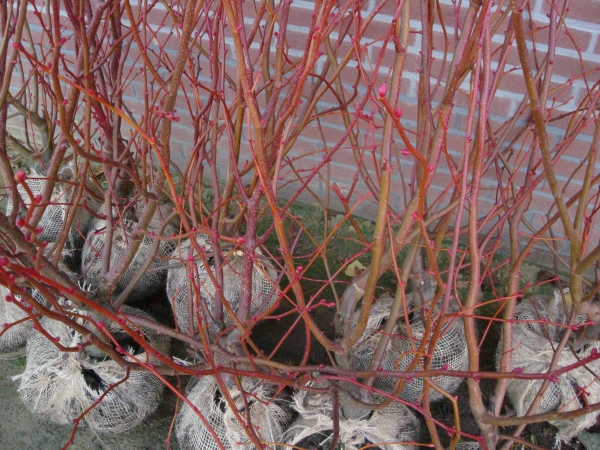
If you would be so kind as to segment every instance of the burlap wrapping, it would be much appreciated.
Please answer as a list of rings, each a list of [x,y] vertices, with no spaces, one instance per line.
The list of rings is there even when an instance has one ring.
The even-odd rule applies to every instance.
[[[61,424],[71,424],[89,408],[94,407],[84,415],[82,423],[99,432],[119,433],[136,426],[156,410],[160,402],[163,386],[159,378],[145,370],[126,370],[109,358],[99,359],[93,357],[86,351],[62,352],[40,332],[33,332],[27,342],[27,363],[24,373],[20,375],[20,392],[27,408],[40,417]],[[41,326],[63,345],[75,349],[83,342],[84,337],[63,323],[46,317],[41,320]],[[119,325],[112,323],[107,328],[119,341],[123,349],[142,362],[156,362],[125,333]],[[148,328],[131,326],[135,328],[150,346],[162,353],[169,352],[169,338]],[[123,312],[146,316],[140,311],[123,306]]]
[[[106,219],[94,219],[82,251],[82,266],[81,270],[84,282],[93,289],[97,286],[102,276],[102,256],[105,244],[106,230]],[[167,272],[166,268],[169,257],[176,245],[171,241],[161,240],[157,250],[147,270],[138,282],[128,297],[129,301],[135,301],[154,293],[159,289],[163,289]],[[125,250],[132,242],[132,235],[137,229],[137,222],[126,218],[114,218],[114,223],[110,261],[110,268],[114,268],[120,257]],[[121,293],[142,267],[151,255],[154,240],[145,234],[141,243],[131,263],[119,280],[114,291],[114,295]],[[153,221],[148,228],[149,233],[158,231],[158,221]],[[169,225],[165,231],[165,236],[170,236],[174,230]],[[103,214],[103,206],[98,213]]]
[[[63,227],[66,219],[70,200],[73,190],[73,185],[63,182],[56,183],[50,199],[50,203],[46,208],[42,217],[37,225],[43,229],[38,235],[38,240],[42,242],[45,241],[52,243],[56,242],[63,231]],[[64,247],[64,251],[69,253],[81,248],[92,219],[92,215],[88,212],[86,208],[80,205],[77,209]],[[31,190],[34,196],[41,195],[45,189],[48,180],[33,172],[26,180],[27,185]],[[20,196],[27,207],[31,207],[31,199],[24,187],[20,183],[17,187]],[[5,213],[8,215],[12,212],[13,206],[10,196]]]
[[[554,295],[538,295],[522,301],[515,309],[513,328],[512,370],[518,368],[527,373],[544,373],[548,371],[558,343],[565,329],[559,324],[567,324],[568,316],[560,291],[556,289]],[[600,383],[597,378],[600,373],[600,361],[594,361],[584,366],[579,367],[559,376],[558,381],[550,383],[536,412],[541,413],[553,411],[571,411],[600,401]],[[525,415],[538,393],[543,380],[529,380],[509,379],[507,393],[515,409],[517,416]],[[599,412],[594,412],[577,418],[550,422],[559,429],[557,436],[558,440],[569,440],[581,431],[595,423]],[[560,354],[557,369],[576,363],[580,359],[590,355],[592,351],[600,351],[600,343],[595,342],[576,353],[567,346]],[[501,338],[497,353],[497,366],[499,371],[502,348]],[[582,315],[577,317],[580,323],[585,321],[586,317]]]
[[[7,302],[6,298],[11,292],[3,286],[0,286],[0,328],[0,359],[16,357],[24,354],[27,339],[33,329],[33,324],[31,320],[27,320],[28,314],[16,305],[15,301],[22,301],[19,295],[14,301]]]
[[[363,419],[345,419],[340,409],[339,428],[339,444],[343,445],[346,450],[357,450],[372,443],[385,450],[415,450],[419,434],[419,422],[416,416],[405,406],[398,402],[393,402],[384,409],[373,411]],[[294,394],[294,409],[298,412],[299,416],[295,422],[290,426],[285,435],[286,443],[303,447],[309,443],[319,448],[328,448],[333,435],[333,407],[331,397],[326,394],[319,394],[300,390]],[[318,381],[318,387],[323,387],[328,384]]]
[[[459,318],[452,318],[444,323],[441,335],[434,348],[425,347],[425,353],[433,354],[430,369],[466,370],[468,366],[468,353],[464,333],[463,321]],[[411,342],[406,324],[402,317],[394,328],[380,365],[385,371],[407,371],[415,356],[415,350],[419,348],[421,342],[424,338],[425,329],[423,322],[420,318],[413,319],[410,324],[414,347]],[[373,305],[365,332],[357,344],[353,347],[352,352],[353,363],[356,370],[367,370],[369,366],[380,339],[383,326],[388,317],[393,302],[392,298],[383,298]],[[415,369],[415,376],[404,384],[404,388],[399,397],[405,400],[413,402],[418,401],[422,395],[424,382],[422,378],[418,377],[418,372],[422,366],[423,357]],[[454,394],[462,382],[460,377],[442,376],[431,379],[435,384],[450,394]],[[374,384],[377,388],[390,392],[393,388],[397,380],[393,378],[377,378]],[[430,388],[430,401],[441,400],[444,395]]]
[[[256,448],[251,442],[234,411],[225,399],[218,386],[217,382],[213,376],[205,376],[197,379],[186,397],[194,406],[196,410],[183,403],[176,422],[176,433],[179,444],[183,449],[204,450],[218,450],[220,442],[226,449],[252,450]],[[283,434],[291,420],[291,410],[278,394],[275,398],[276,388],[259,380],[252,380],[244,378],[242,384],[244,390],[243,394],[236,386],[228,389],[229,393],[234,401],[239,415],[247,426],[251,427],[258,438],[267,448],[273,449],[277,447],[275,443],[282,442]]]
[[[171,303],[178,326],[182,331],[187,332],[189,327],[190,298],[193,303],[191,309],[194,314],[193,320],[194,330],[198,329],[198,315],[202,318],[208,329],[212,329],[214,322],[212,318],[217,290],[209,276],[206,268],[200,259],[196,260],[194,268],[194,280],[198,288],[201,300],[205,303],[207,312],[212,315],[206,317],[193,288],[190,284],[191,280],[185,267],[191,246],[190,240],[184,240],[173,253],[172,261],[182,261],[179,266],[169,270],[167,282],[167,293]],[[255,317],[271,308],[275,303],[277,296],[277,290],[275,286],[276,272],[263,256],[261,251],[257,249],[252,275],[252,301],[250,309],[250,316]],[[239,305],[242,285],[241,275],[244,261],[243,251],[234,250],[223,254],[223,284],[222,293],[224,298],[235,313]],[[207,236],[199,235],[196,239],[201,248],[209,252],[210,246]],[[235,323],[232,318],[224,307],[224,326],[230,326]],[[215,270],[212,264],[209,268],[214,274]]]

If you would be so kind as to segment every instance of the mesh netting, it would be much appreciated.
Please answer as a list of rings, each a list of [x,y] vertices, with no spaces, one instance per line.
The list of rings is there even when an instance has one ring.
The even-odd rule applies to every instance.
[[[375,444],[385,450],[401,450],[416,449],[415,443],[419,435],[419,420],[404,404],[393,402],[384,409],[372,411],[365,420],[357,419],[346,419],[340,415],[339,424],[339,444],[343,445],[346,450],[355,450],[369,444]],[[333,435],[333,410],[331,396],[324,394],[319,394],[300,390],[294,394],[294,408],[299,414],[298,419],[290,426],[285,435],[286,443],[305,448],[309,445],[319,448],[328,448]],[[318,387],[325,387],[324,383],[320,382]]]
[[[27,342],[27,363],[24,373],[19,376],[21,383],[19,390],[26,406],[38,416],[60,424],[71,424],[89,408],[95,405],[84,417],[82,422],[99,432],[119,433],[136,426],[155,411],[160,402],[163,386],[157,376],[142,370],[126,370],[108,357],[101,359],[90,357],[87,351],[62,352],[41,333],[32,333]],[[41,326],[63,345],[74,348],[83,342],[84,337],[64,324],[46,317],[41,320]],[[117,325],[113,323],[108,328],[123,349],[143,362],[154,361],[138,344]],[[166,353],[169,348],[169,338],[145,327],[138,328],[148,344],[161,353]],[[125,313],[148,316],[132,308],[122,307]]]
[[[444,324],[440,337],[433,350],[433,354],[430,367],[431,371],[445,367],[450,370],[466,370],[468,366],[468,352],[465,341],[463,322],[461,318],[454,318]],[[413,361],[415,353],[424,337],[425,328],[421,318],[414,318],[410,324],[411,332],[414,343],[414,348],[411,342],[406,325],[402,323],[397,324],[390,339],[380,364],[383,370],[395,371],[406,371]],[[381,337],[382,326],[389,314],[394,299],[383,298],[372,307],[367,327],[361,339],[352,350],[354,365],[355,370],[367,370]],[[422,396],[424,381],[415,374],[414,378],[405,383],[404,388],[399,397],[407,401],[416,402]],[[455,393],[462,382],[462,378],[446,376],[431,378],[434,383],[442,389],[451,394]],[[396,378],[376,378],[374,386],[388,392],[392,390],[396,382]],[[430,401],[442,400],[444,395],[430,388]],[[423,357],[415,369],[417,371],[422,367]],[[430,354],[432,350],[426,345],[424,352]]]
[[[455,446],[455,450],[478,450],[482,449],[482,447],[478,442],[470,441],[462,441],[464,442],[460,442]]]
[[[560,291],[556,289],[554,295],[539,295],[523,301],[516,306],[514,316],[512,362],[511,369],[520,368],[526,373],[546,373],[554,356],[556,347],[565,329],[557,324],[566,324],[568,319],[562,300]],[[550,383],[536,412],[541,413],[553,411],[571,411],[600,401],[600,382],[596,379],[600,371],[600,361],[594,361],[584,366],[574,369],[558,377],[558,382]],[[517,416],[525,415],[537,395],[542,384],[542,380],[527,380],[509,379],[507,393],[516,411]],[[595,412],[572,419],[550,422],[559,429],[557,439],[570,439],[586,428],[594,424],[599,413]],[[562,350],[556,369],[570,365],[600,349],[600,342],[594,342],[585,349],[574,354],[569,347]],[[502,347],[502,338],[496,355],[499,370]],[[579,314],[577,322],[582,323],[586,321],[586,317]],[[586,399],[581,398],[584,391]]]
[[[252,301],[250,311],[250,317],[256,316],[266,311],[275,303],[277,290],[275,287],[276,271],[264,261],[261,251],[257,249],[252,275]],[[186,333],[189,326],[189,303],[188,284],[190,282],[184,265],[170,270],[167,281],[167,293],[171,302],[178,327]],[[241,276],[244,260],[243,251],[233,251],[224,254],[223,263],[223,296],[234,312],[238,309],[241,293]],[[194,278],[203,301],[211,315],[214,309],[216,289],[204,265],[200,259],[196,264]],[[173,254],[171,258],[186,261],[191,245],[190,240],[184,240]],[[210,250],[210,246],[207,236],[200,235],[195,238],[202,249]],[[229,314],[224,309],[224,326],[232,326],[234,322]],[[194,303],[191,311],[197,311],[201,314],[204,310],[199,307],[197,297],[192,295]],[[193,322],[196,330],[198,326],[197,314],[194,314]],[[210,269],[214,274],[214,268],[211,264]],[[213,323],[211,319],[206,323]]]
[[[0,330],[0,358],[9,358],[22,355],[24,352],[27,339],[33,329],[33,322],[28,320],[15,324],[17,322],[28,317],[27,313],[17,306],[13,301],[7,303],[6,298],[11,292],[3,286],[0,286],[0,326],[2,326],[2,330]],[[20,296],[15,296],[17,301],[20,301]]]
[[[198,379],[188,393],[187,398],[194,406],[196,410],[185,404],[181,407],[176,424],[176,435],[181,448],[199,450],[220,450],[219,442],[227,449],[252,450],[256,448],[250,441],[242,425],[220,391],[216,379],[212,376],[205,376]],[[291,413],[285,402],[279,396],[275,397],[276,389],[259,381],[244,378],[242,384],[245,392],[241,393],[237,387],[227,389],[235,403],[239,415],[246,424],[251,426],[259,440],[268,448],[275,448],[274,443],[282,441],[283,434],[291,419]],[[204,422],[198,415],[203,416]],[[248,406],[247,411],[245,400]]]
[[[72,190],[68,184],[64,183],[56,183],[48,205],[38,225],[44,230],[37,236],[40,241],[56,242],[63,230],[63,226],[67,213]],[[82,246],[83,242],[83,237],[87,231],[91,220],[91,214],[83,207],[78,207],[65,246],[65,250],[73,250]],[[27,178],[26,181],[34,196],[41,195],[48,181],[33,173],[31,178]],[[19,194],[28,208],[31,204],[31,200],[27,192],[20,183],[17,187]],[[6,209],[7,215],[12,212],[13,206],[10,197]]]
[[[106,219],[94,219],[82,251],[82,267],[83,281],[93,289],[97,287],[102,275],[102,254],[104,249],[106,232]],[[166,276],[166,271],[159,268],[166,266],[168,258],[175,248],[175,244],[170,241],[160,241],[156,254],[147,270],[138,282],[129,296],[129,300],[135,301],[162,287]],[[110,267],[113,268],[124,251],[131,243],[133,232],[137,230],[137,222],[126,219],[120,219],[118,224],[116,220],[113,230],[110,260]],[[154,241],[145,234],[138,250],[131,263],[119,280],[113,294],[118,294],[123,291],[151,255]],[[151,223],[148,229],[149,232],[157,231],[158,226]],[[174,230],[168,226],[164,235],[170,235]],[[103,207],[98,214],[102,214]]]

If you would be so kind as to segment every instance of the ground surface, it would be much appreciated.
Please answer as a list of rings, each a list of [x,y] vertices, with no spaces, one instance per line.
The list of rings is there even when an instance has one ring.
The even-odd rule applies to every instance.
[[[24,360],[0,361],[0,449],[59,449],[69,442],[72,427],[50,423],[38,419],[26,410],[17,391],[19,384],[11,379],[24,370]],[[168,447],[166,442],[175,409],[175,398],[173,394],[167,393],[157,412],[143,425],[129,432],[119,435],[98,435],[85,428],[78,428],[72,449],[162,449]],[[268,356],[285,334],[290,333],[274,356],[276,360],[287,363],[297,364],[301,362],[306,346],[306,336],[303,324],[293,327],[298,315],[290,314],[278,320],[270,320],[257,325],[253,332],[252,337]],[[345,220],[343,215],[333,215],[327,218],[329,229],[339,224],[339,230],[326,248],[330,272],[338,270],[348,257],[362,250],[363,246],[358,235]],[[319,292],[324,280],[331,278],[321,257],[317,259],[306,275],[303,286],[306,298],[318,293],[318,298],[334,303],[335,297],[331,287]],[[292,212],[298,221],[290,224],[290,233],[295,235],[301,224],[318,241],[322,241],[324,233],[324,220],[323,213],[312,207],[297,207]],[[542,447],[551,448],[554,444],[555,428],[548,424],[537,424],[526,431],[524,438]],[[494,357],[500,329],[495,324],[488,333],[482,348],[482,370],[494,370]],[[458,393],[461,416],[461,429],[469,433],[478,434],[478,429],[469,411],[467,386],[463,383]],[[298,265],[306,264],[312,257],[314,249],[313,240],[303,233],[294,253]],[[321,329],[333,337],[333,308],[319,307],[312,312]],[[172,323],[167,301],[163,298],[143,308],[167,324]],[[308,364],[328,364],[330,356],[313,338]],[[452,410],[449,402],[442,402],[432,406],[433,416],[449,424],[453,419]],[[335,289],[339,297],[351,279],[341,271],[336,278]],[[523,282],[531,281],[539,267],[529,264],[522,273]],[[372,235],[373,223],[360,218],[357,223],[365,236]],[[391,276],[382,278],[379,294],[394,287]],[[482,388],[486,396],[493,391],[494,381],[482,380]],[[428,432],[423,421],[421,436],[421,443],[429,442]],[[277,243],[270,239],[267,246],[276,257]],[[365,265],[370,261],[366,253],[358,259]],[[493,289],[501,289],[502,271],[497,274],[500,280]],[[581,448],[575,441],[572,446],[563,445],[563,449]],[[179,448],[172,437],[168,444],[174,449]],[[289,310],[290,305],[282,305],[279,312]],[[484,315],[493,315],[493,310],[479,312]],[[271,223],[267,220],[261,223],[265,229]],[[495,295],[489,289],[485,294],[489,297]],[[448,443],[447,437],[441,432],[441,437]],[[184,386],[187,381],[185,377],[181,379]]]

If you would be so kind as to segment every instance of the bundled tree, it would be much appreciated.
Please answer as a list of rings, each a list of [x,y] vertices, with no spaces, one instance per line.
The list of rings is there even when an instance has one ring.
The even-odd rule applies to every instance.
[[[600,80],[571,28],[569,1],[485,0],[466,2],[387,0],[381,2],[184,0],[168,2],[21,0],[0,6],[0,169],[5,203],[0,216],[0,352],[7,355],[26,347],[27,365],[20,382],[25,403],[33,412],[63,423],[86,424],[98,431],[119,432],[138,424],[153,412],[165,384],[182,404],[175,426],[178,442],[192,449],[279,446],[414,448],[420,441],[419,426],[423,422],[436,449],[466,439],[491,449],[520,441],[525,424],[548,421],[559,425],[559,438],[569,439],[594,421],[598,411],[597,337],[600,246],[597,241]],[[546,258],[554,293],[519,302],[519,298],[550,282],[544,278],[525,288],[519,275],[533,250]],[[299,202],[315,202],[320,216],[315,229],[296,210]],[[453,420],[442,422],[430,405],[440,400],[449,403]],[[564,53],[579,58],[567,75],[555,73]],[[298,335],[296,361],[277,352]],[[184,374],[192,380],[188,392],[170,380]],[[504,415],[505,396],[516,406],[517,418]],[[466,430],[460,419],[468,411],[478,427]],[[59,381],[67,377],[77,389],[65,395]],[[466,378],[468,403],[454,397]],[[481,352],[492,344],[500,333],[498,352]],[[526,364],[539,348],[541,360]],[[559,273],[569,274],[564,284],[554,278]],[[505,436],[499,427],[516,426]]]

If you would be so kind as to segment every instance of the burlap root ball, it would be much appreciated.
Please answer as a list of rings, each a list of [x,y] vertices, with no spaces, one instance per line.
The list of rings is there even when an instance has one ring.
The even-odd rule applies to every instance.
[[[68,213],[74,185],[64,182],[57,182],[55,186],[48,205],[38,225],[43,230],[37,235],[40,242],[46,241],[51,244],[57,241],[63,231],[63,227]],[[64,252],[71,253],[81,248],[93,217],[84,206],[80,205],[76,210],[74,219],[64,246]],[[35,196],[43,194],[48,180],[33,172],[25,181]],[[24,187],[20,183],[17,187],[20,196],[27,207],[31,207],[31,199]],[[10,196],[6,210],[7,216],[12,212],[13,206]],[[67,176],[62,172],[59,177]]]
[[[194,409],[184,402],[176,419],[176,437],[182,449],[199,450],[216,450],[220,448],[219,443],[227,449],[252,450],[256,448],[247,436],[244,428],[240,423],[233,409],[226,400],[213,376],[205,376],[197,379],[187,395],[188,402],[194,405]],[[227,390],[237,408],[237,412],[244,422],[252,427],[256,436],[268,448],[283,448],[272,443],[282,442],[284,432],[292,419],[291,411],[285,401],[278,395],[275,387],[257,380],[244,378],[242,383],[244,394],[235,386]],[[247,412],[244,396],[250,410]],[[251,420],[248,424],[248,412]],[[204,420],[200,418],[200,413]]]
[[[107,222],[103,219],[94,219],[82,251],[82,265],[81,270],[84,282],[93,289],[97,287],[102,275],[102,256],[105,244]],[[135,301],[164,288],[167,271],[165,267],[168,263],[168,259],[176,245],[170,241],[161,240],[158,249],[147,270],[138,282],[129,296],[128,300]],[[116,209],[113,213],[113,228],[110,267],[114,268],[120,257],[125,250],[132,242],[132,235],[137,229],[137,221],[126,218],[118,218]],[[113,294],[117,295],[123,291],[152,254],[152,248],[155,240],[145,234],[138,250],[131,263],[119,280]],[[158,228],[158,218],[148,226],[148,232],[156,232]],[[167,226],[164,235],[169,236],[173,234],[174,228]],[[98,213],[103,214],[103,206]]]
[[[398,402],[393,402],[383,409],[370,412],[362,419],[346,419],[340,409],[339,428],[339,444],[343,445],[346,450],[356,450],[373,443],[383,450],[412,450],[417,448],[415,444],[419,438],[419,421],[410,409]],[[333,409],[331,397],[326,394],[320,394],[300,390],[294,394],[294,402],[293,407],[300,414],[285,433],[285,443],[304,448],[310,446],[325,449],[329,448],[333,433]],[[325,387],[326,383],[320,382],[317,387]]]
[[[93,406],[81,422],[98,432],[119,433],[134,427],[144,421],[159,405],[163,389],[163,385],[159,378],[144,370],[130,370],[127,378],[127,369],[122,368],[110,358],[93,358],[86,350],[71,352],[62,352],[40,332],[33,332],[27,342],[27,363],[24,373],[19,376],[21,396],[27,408],[39,417],[61,424],[71,424],[89,408]],[[61,322],[46,317],[41,320],[41,326],[64,346],[76,349],[83,341],[83,336]],[[112,323],[107,327],[123,349],[140,361],[156,363],[118,324]],[[161,353],[169,352],[169,338],[145,327],[136,327],[130,324],[130,328],[137,329],[148,344]],[[148,316],[134,308],[122,307],[125,313]],[[126,357],[133,361],[133,357]]]
[[[567,324],[570,305],[564,306],[560,290],[556,289],[553,295],[538,295],[524,300],[516,306],[514,315],[511,371],[517,368],[526,373],[547,373],[557,346],[564,332],[564,327],[557,324]],[[600,401],[600,382],[597,377],[600,376],[600,361],[596,360],[584,366],[579,367],[559,376],[558,382],[550,382],[536,414],[554,411],[572,411]],[[513,405],[517,416],[525,415],[538,393],[543,380],[530,380],[508,379],[507,394]],[[595,424],[600,412],[594,412],[580,417],[550,422],[558,428],[557,440],[569,440],[583,430]],[[561,352],[556,369],[575,364],[579,360],[588,356],[593,352],[600,351],[600,342],[594,342],[575,354],[568,346]],[[502,352],[502,339],[501,337],[496,357],[499,371]],[[586,317],[578,314],[578,323],[586,322]]]
[[[466,370],[468,366],[468,352],[465,339],[463,321],[459,318],[453,318],[444,324],[440,337],[433,350],[433,356],[430,367],[431,370],[446,368],[450,370]],[[367,370],[382,335],[383,325],[389,316],[393,301],[391,298],[383,298],[373,305],[367,327],[360,340],[352,349],[353,363],[355,370]],[[413,360],[415,354],[404,319],[402,317],[394,328],[380,365],[384,371],[407,371]],[[405,400],[413,402],[419,401],[423,392],[424,380],[418,377],[418,371],[422,369],[423,357],[415,369],[415,378],[406,381],[404,388],[399,397]],[[441,376],[431,379],[435,384],[450,394],[454,394],[462,382],[461,377]],[[412,319],[410,323],[410,328],[415,348],[418,349],[424,337],[425,329],[423,322],[420,317]],[[393,378],[377,378],[373,386],[388,392],[392,391],[397,379]],[[443,395],[433,389],[429,389],[430,401],[437,401],[442,399]],[[432,352],[428,345],[425,349],[426,354]]]
[[[21,297],[17,296],[9,302],[5,299],[10,295],[10,291],[3,286],[0,286],[0,328],[0,359],[16,357],[24,354],[27,340],[33,329],[33,322],[27,319],[28,315],[25,311],[15,304],[15,301],[21,301]]]
[[[169,270],[167,282],[167,293],[171,303],[178,327],[183,331],[187,333],[189,326],[190,297],[188,292],[192,292],[193,304],[191,309],[194,314],[193,323],[196,331],[198,327],[198,315],[202,316],[209,329],[212,329],[214,322],[211,317],[203,317],[203,309],[199,305],[192,286],[187,287],[191,280],[188,276],[185,265],[192,246],[190,240],[184,240],[174,252],[171,259],[183,261],[182,265]],[[273,306],[277,298],[277,289],[274,283],[277,275],[274,269],[265,259],[261,251],[257,248],[252,275],[252,301],[250,309],[250,317],[255,317],[266,311]],[[223,253],[223,296],[233,311],[236,312],[239,305],[241,293],[241,277],[245,255],[239,249]],[[212,315],[215,303],[216,289],[202,261],[196,257],[194,272],[194,279],[202,300],[205,302],[208,312]],[[202,234],[195,238],[202,249],[209,252],[211,247],[207,237]],[[235,323],[224,307],[224,325],[228,327]],[[214,268],[211,264],[209,268],[215,274]]]
[[[461,441],[455,446],[455,450],[482,450],[483,448],[479,442],[471,441]]]

